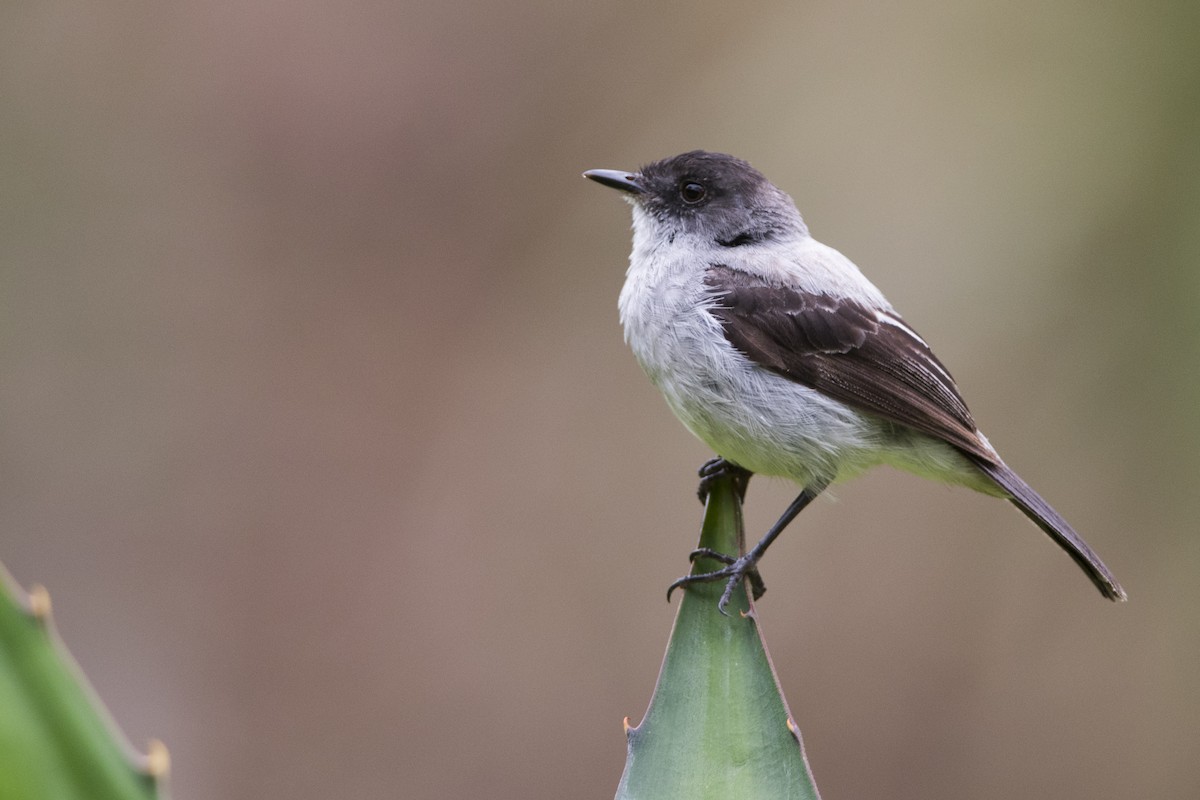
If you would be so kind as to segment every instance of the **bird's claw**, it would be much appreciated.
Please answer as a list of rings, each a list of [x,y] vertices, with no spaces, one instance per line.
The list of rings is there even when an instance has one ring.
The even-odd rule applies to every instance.
[[[726,580],[726,584],[718,604],[718,609],[724,616],[729,616],[725,609],[731,600],[734,591],[744,579],[750,582],[752,599],[757,600],[765,593],[766,588],[756,567],[756,560],[746,556],[736,559],[708,548],[699,548],[690,554],[689,559],[694,562],[698,558],[710,558],[725,564],[723,568],[712,572],[689,575],[679,579],[668,587],[667,596],[668,602],[675,588],[684,588],[697,583],[705,583]]]
[[[707,461],[699,468],[698,473],[700,480],[697,491],[698,496],[702,504],[706,502],[709,494],[717,482],[727,477],[732,479],[741,499],[744,499],[745,494],[752,472],[721,457],[717,456]]]
[[[708,558],[719,562],[726,565],[732,565],[738,560],[733,557],[707,547],[699,547],[689,553],[689,561],[693,563],[700,558]]]

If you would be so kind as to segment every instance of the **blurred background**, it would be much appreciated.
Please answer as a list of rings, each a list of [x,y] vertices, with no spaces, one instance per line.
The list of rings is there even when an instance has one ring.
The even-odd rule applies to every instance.
[[[662,593],[685,568],[701,521],[693,471],[710,454],[676,422],[624,347],[615,308],[629,249],[629,210],[613,193],[579,178],[585,168],[625,168],[698,146],[746,157],[795,198],[815,235],[854,258],[950,365],[983,428],[1009,461],[1087,536],[1130,590],[1127,606],[1106,604],[1073,564],[1007,504],[882,470],[841,487],[792,526],[766,559],[760,617],[819,785],[827,798],[1196,797],[1200,792],[1200,366],[1200,7],[1195,2],[1018,4],[405,2],[7,3],[0,12],[0,558],[21,583],[48,586],[64,638],[133,742],[161,737],[172,751],[175,798],[612,797],[624,762],[623,716],[641,719],[674,614]],[[757,478],[747,500],[751,535],[762,533],[792,497],[794,487]]]

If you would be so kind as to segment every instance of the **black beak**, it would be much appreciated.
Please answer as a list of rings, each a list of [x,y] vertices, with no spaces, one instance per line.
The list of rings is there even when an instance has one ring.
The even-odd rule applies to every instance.
[[[583,176],[606,186],[635,194],[642,194],[643,188],[639,183],[640,175],[618,170],[595,169],[584,172]]]

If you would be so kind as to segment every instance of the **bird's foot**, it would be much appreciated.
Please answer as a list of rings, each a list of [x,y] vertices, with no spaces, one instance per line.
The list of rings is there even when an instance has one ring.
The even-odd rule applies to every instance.
[[[745,495],[752,472],[719,456],[706,461],[698,471],[700,479],[697,493],[701,503],[705,503],[712,488],[718,481],[727,477],[732,479],[740,500],[744,500]]]
[[[690,553],[689,560],[694,562],[699,558],[707,558],[723,563],[724,567],[716,571],[685,576],[672,583],[667,590],[668,602],[674,589],[687,587],[693,584],[726,580],[726,585],[718,604],[718,610],[724,615],[729,616],[725,610],[736,588],[745,580],[749,580],[753,599],[757,600],[765,593],[766,588],[756,567],[758,556],[749,553],[737,559],[709,548],[698,548]]]

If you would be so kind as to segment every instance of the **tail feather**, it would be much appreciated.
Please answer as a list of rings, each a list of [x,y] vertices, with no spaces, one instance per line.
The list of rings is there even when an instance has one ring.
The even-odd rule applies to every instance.
[[[1039,495],[1014,472],[1002,463],[992,463],[972,458],[978,468],[1009,495],[1009,500],[1071,556],[1107,599],[1121,602],[1127,599],[1126,594],[1109,569],[1066,521]]]

